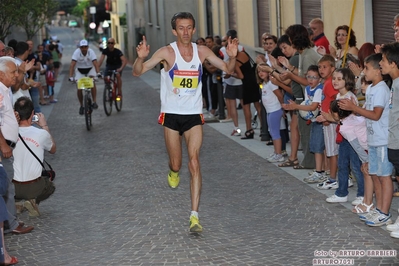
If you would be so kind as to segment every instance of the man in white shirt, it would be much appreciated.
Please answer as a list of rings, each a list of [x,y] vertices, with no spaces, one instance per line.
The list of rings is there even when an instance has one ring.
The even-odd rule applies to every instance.
[[[79,48],[76,49],[72,56],[72,60],[70,65],[69,76],[70,76],[69,81],[76,81],[81,78],[86,76],[90,77],[101,76],[99,72],[99,66],[97,61],[97,57],[94,51],[88,47],[88,40],[81,40],[79,44]],[[82,90],[77,89],[77,93],[80,104],[79,114],[82,115],[84,114],[83,99],[83,95]],[[96,102],[96,86],[94,82],[94,88],[90,91],[92,92],[93,102],[92,107],[95,109],[99,108]]]
[[[15,146],[18,139],[18,123],[12,105],[12,93],[10,87],[16,84],[19,76],[19,70],[16,65],[15,59],[10,57],[5,56],[0,58],[0,96],[1,100],[0,113],[0,149],[1,153],[0,176],[1,179],[8,179],[7,195],[1,195],[5,198],[8,214],[8,220],[5,224],[5,233],[23,234],[31,231],[35,228],[31,226],[24,226],[23,222],[18,222],[16,217],[15,194],[15,188],[12,182],[13,176],[14,175],[13,166],[12,150]],[[32,65],[27,66],[24,62],[23,65],[25,72],[29,70]]]
[[[14,175],[13,182],[15,186],[15,199],[21,204],[29,211],[29,215],[34,217],[40,215],[38,208],[39,203],[46,199],[54,193],[55,187],[52,181],[47,177],[41,176],[43,167],[42,166],[45,150],[53,154],[56,150],[56,145],[50,133],[45,117],[42,113],[37,113],[38,119],[37,124],[40,128],[32,126],[32,118],[34,114],[34,106],[32,101],[26,97],[21,97],[15,102],[14,109],[20,116],[19,127],[19,138],[13,151],[14,159],[13,168],[14,166]],[[33,152],[39,158],[42,163],[31,153]],[[30,147],[30,151],[26,146]]]

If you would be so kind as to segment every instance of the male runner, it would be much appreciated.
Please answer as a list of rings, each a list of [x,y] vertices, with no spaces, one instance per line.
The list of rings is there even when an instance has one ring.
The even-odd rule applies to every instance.
[[[150,59],[144,62],[145,58],[149,55],[149,47],[144,36],[142,41],[136,48],[138,56],[133,64],[133,75],[138,76],[153,68],[162,61],[164,67],[161,71],[161,88],[160,92],[161,102],[161,112],[158,122],[164,126],[164,134],[166,146],[169,157],[169,166],[168,183],[171,188],[176,188],[179,184],[180,179],[178,174],[182,163],[182,141],[183,133],[187,145],[189,160],[189,170],[191,174],[191,181],[190,185],[192,210],[190,217],[190,232],[202,232],[202,227],[199,222],[198,212],[202,182],[199,159],[200,150],[203,136],[202,126],[204,122],[202,111],[203,106],[201,89],[202,61],[207,60],[214,66],[228,73],[233,73],[237,52],[238,40],[229,38],[227,50],[231,60],[225,62],[219,58],[206,46],[198,46],[191,41],[195,30],[195,20],[191,13],[185,12],[179,12],[173,16],[171,22],[173,34],[177,37],[177,41],[172,43],[157,50]]]

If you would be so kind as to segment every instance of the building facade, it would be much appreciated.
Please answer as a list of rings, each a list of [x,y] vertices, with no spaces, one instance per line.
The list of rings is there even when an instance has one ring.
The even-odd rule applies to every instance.
[[[135,47],[145,34],[152,53],[159,48],[175,40],[171,28],[170,22],[172,15],[179,11],[187,11],[192,13],[196,19],[196,32],[193,41],[200,36],[215,35],[223,36],[228,29],[237,29],[240,42],[253,56],[257,53],[263,53],[260,37],[265,31],[280,37],[286,28],[293,24],[302,24],[307,26],[311,19],[318,17],[324,21],[324,31],[331,44],[334,45],[334,33],[336,28],[341,25],[349,25],[353,14],[353,20],[352,27],[356,35],[358,48],[365,42],[380,44],[393,41],[393,17],[399,13],[399,6],[396,0],[189,0],[111,0],[117,7],[116,15],[127,14],[126,30],[123,35],[119,26],[112,27],[112,37],[118,36],[117,42],[128,57],[130,62],[135,60]],[[119,6],[118,2],[124,3]]]

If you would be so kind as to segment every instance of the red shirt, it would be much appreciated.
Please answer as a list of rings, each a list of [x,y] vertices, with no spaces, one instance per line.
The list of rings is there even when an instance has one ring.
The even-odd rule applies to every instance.
[[[326,53],[329,54],[330,54],[329,45],[330,45],[328,40],[324,34],[323,32],[322,34],[314,38],[313,41],[316,47],[317,46],[322,46],[326,49]]]
[[[324,112],[329,112],[331,102],[336,99],[336,95],[338,94],[338,91],[334,89],[334,88],[332,84],[332,76],[325,80],[323,88],[323,96],[321,104],[321,110]]]

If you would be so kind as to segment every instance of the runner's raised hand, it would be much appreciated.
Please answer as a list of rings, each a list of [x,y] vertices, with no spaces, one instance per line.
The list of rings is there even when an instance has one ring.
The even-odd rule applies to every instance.
[[[142,41],[138,44],[136,48],[137,54],[139,58],[144,59],[148,56],[150,51],[150,47],[147,43],[145,36],[144,35]]]

